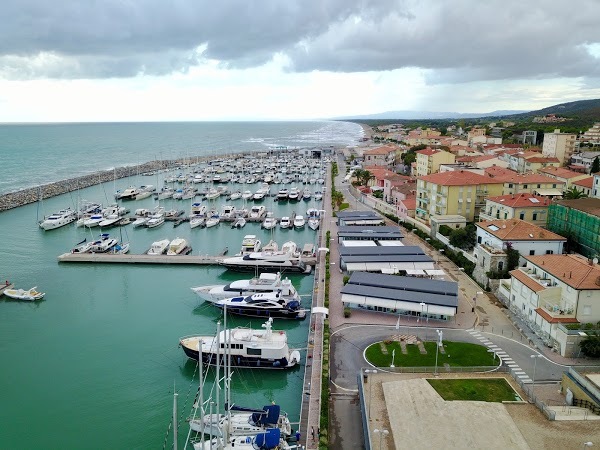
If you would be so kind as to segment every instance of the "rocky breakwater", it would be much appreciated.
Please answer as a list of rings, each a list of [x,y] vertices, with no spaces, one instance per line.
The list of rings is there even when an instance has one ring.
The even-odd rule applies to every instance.
[[[167,167],[173,167],[179,164],[186,164],[191,162],[190,160],[178,160],[174,161],[152,161],[140,165],[124,167],[120,167],[113,170],[102,171],[66,180],[62,180],[37,187],[25,189],[0,196],[0,211],[4,211],[58,195],[74,191],[102,183],[135,175],[141,173],[161,170]],[[195,158],[193,162],[197,162],[202,161],[202,158]]]

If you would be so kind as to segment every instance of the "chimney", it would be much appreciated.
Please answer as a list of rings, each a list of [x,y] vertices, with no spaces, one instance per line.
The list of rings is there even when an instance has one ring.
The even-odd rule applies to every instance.
[[[572,276],[572,271],[570,271],[569,276],[570,279]]]

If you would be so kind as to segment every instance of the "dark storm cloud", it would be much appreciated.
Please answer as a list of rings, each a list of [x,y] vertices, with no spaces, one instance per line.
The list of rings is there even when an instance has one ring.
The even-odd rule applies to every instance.
[[[254,67],[269,61],[276,54],[288,55],[290,63],[289,70],[301,72],[320,70],[343,72],[379,71],[410,67],[428,68],[427,77],[431,83],[516,78],[534,78],[600,76],[599,60],[590,55],[584,46],[600,42],[600,28],[596,25],[600,12],[600,1],[584,0],[567,3],[556,0],[535,3],[518,0],[403,1],[399,0],[171,0],[105,0],[89,3],[84,1],[4,0],[0,8],[0,76],[15,78],[90,78],[127,77],[139,74],[162,74],[187,70],[205,58],[215,60],[225,67]]]

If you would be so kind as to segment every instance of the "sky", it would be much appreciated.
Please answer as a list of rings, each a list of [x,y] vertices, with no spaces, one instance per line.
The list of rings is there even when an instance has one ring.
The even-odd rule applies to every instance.
[[[297,120],[358,115],[404,110],[472,113],[499,110],[533,110],[569,101],[600,98],[600,0],[526,2],[521,0],[209,0],[2,0],[0,14],[0,122],[170,121],[223,120]]]

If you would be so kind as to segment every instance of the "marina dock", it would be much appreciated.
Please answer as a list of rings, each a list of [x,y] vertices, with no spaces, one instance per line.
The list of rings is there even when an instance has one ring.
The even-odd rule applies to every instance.
[[[223,259],[223,256],[204,255],[178,255],[174,256],[160,255],[136,254],[121,254],[99,253],[65,253],[58,256],[58,262],[81,263],[119,263],[142,264],[171,264],[194,265],[217,265],[219,260]],[[315,266],[316,261],[316,257],[307,257],[302,259],[307,265]]]

